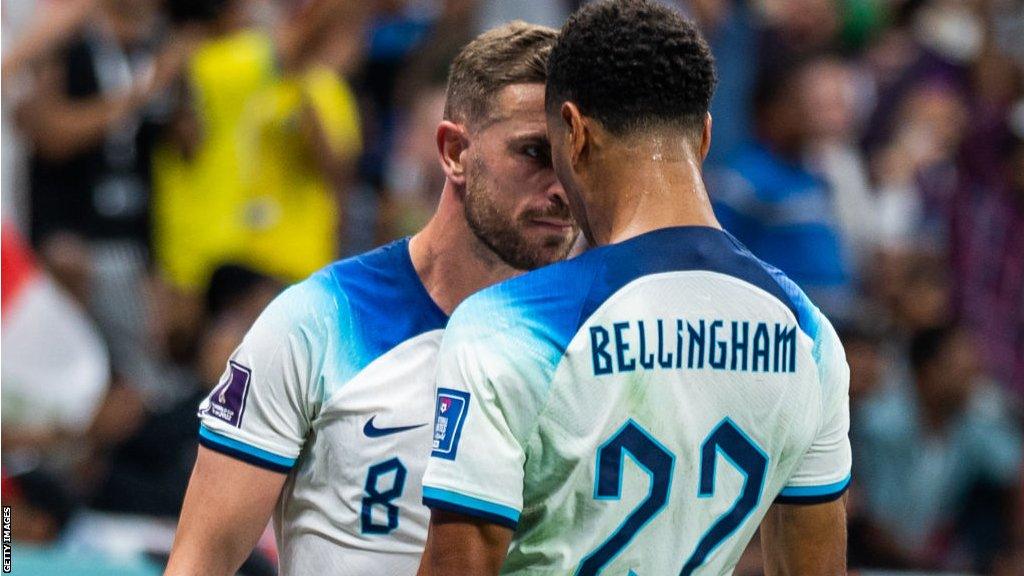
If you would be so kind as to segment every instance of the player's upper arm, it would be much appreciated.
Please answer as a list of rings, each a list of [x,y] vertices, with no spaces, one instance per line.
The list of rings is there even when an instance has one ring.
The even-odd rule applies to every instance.
[[[492,576],[498,574],[506,556],[513,532],[510,528],[489,522],[439,510],[434,510],[431,515],[427,544],[417,576]]]
[[[418,576],[491,576],[499,573],[523,506],[522,496],[526,455],[526,436],[531,425],[529,395],[525,389],[519,402],[509,396],[506,386],[518,377],[513,366],[508,364],[503,343],[478,333],[471,327],[466,332],[456,325],[447,329],[438,368],[433,451],[423,481],[423,502],[432,510],[426,547]],[[531,361],[527,355],[519,363]]]
[[[222,379],[200,406],[200,444],[209,449],[273,472],[286,473],[291,469],[300,452],[320,402],[320,369],[325,347],[326,333],[317,307],[322,305],[322,290],[311,279],[288,289],[271,304],[258,319],[239,347],[232,355]]]
[[[200,406],[200,453],[189,484],[167,574],[231,574],[244,561],[267,523],[285,481],[300,452],[320,402],[320,373],[329,332],[321,322],[330,315],[328,294],[315,278],[284,291],[261,315],[230,359],[223,378]]]
[[[767,574],[771,576],[827,576],[845,573],[846,551],[846,523],[844,494],[850,483],[851,455],[849,439],[849,370],[842,346],[832,326],[817,310],[813,310],[817,324],[813,355],[818,368],[818,377],[821,388],[821,418],[815,437],[761,524],[761,534]]]
[[[845,497],[828,502],[811,505],[801,505],[773,504],[761,524],[761,536],[766,576],[827,576],[842,575],[846,573],[846,530]]]
[[[822,403],[820,424],[811,445],[802,458],[775,502],[786,504],[815,504],[838,499],[847,490],[851,477],[852,456],[849,438],[849,370],[842,345],[828,320],[815,310],[819,324],[814,347],[814,357],[817,364]]]
[[[524,470],[540,416],[548,401],[553,374],[577,325],[580,304],[586,293],[580,281],[564,282],[564,275],[529,275],[478,293],[462,304],[451,318],[439,353],[433,450],[423,480],[424,503],[432,509],[430,532],[424,558],[424,574],[496,574],[508,551],[508,545],[523,508]],[[462,557],[475,560],[460,566]]]
[[[267,524],[286,477],[282,474],[276,473],[201,447],[190,481],[165,576],[202,574],[216,576],[233,574],[248,556]]]

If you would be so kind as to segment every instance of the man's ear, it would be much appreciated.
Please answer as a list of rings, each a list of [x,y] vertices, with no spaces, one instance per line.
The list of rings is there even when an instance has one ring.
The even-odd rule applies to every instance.
[[[713,121],[710,112],[708,112],[705,117],[703,127],[700,148],[700,158],[701,164],[706,158],[710,150],[712,135],[712,125]]]
[[[444,120],[438,126],[436,134],[436,142],[441,164],[446,176],[453,184],[461,186],[465,184],[465,167],[463,153],[468,149],[469,143],[465,128],[448,120]]]
[[[560,109],[560,115],[567,131],[570,163],[575,171],[589,152],[591,134],[586,122],[577,106],[572,102],[564,102]]]

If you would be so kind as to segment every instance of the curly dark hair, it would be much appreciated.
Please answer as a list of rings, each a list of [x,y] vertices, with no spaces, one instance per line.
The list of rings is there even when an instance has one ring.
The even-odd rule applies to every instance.
[[[549,113],[557,113],[558,108],[565,100],[574,102],[583,114],[596,119],[612,133],[621,136],[638,129],[666,125],[701,131],[716,81],[714,62],[709,47],[695,26],[674,10],[649,0],[606,0],[586,5],[572,15],[563,28],[549,59],[546,104]]]

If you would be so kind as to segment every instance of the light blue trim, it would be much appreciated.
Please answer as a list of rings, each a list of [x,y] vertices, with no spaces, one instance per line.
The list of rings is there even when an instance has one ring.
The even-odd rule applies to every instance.
[[[798,323],[802,331],[814,341],[818,340],[820,329],[820,321],[818,317],[818,310],[796,283],[775,267],[762,263],[763,267],[775,280],[787,296],[796,312]]]
[[[423,497],[449,503],[458,506],[505,518],[514,523],[518,523],[520,515],[519,511],[511,507],[468,496],[448,490],[423,485]]]
[[[297,459],[284,457],[261,449],[222,435],[215,432],[201,424],[199,433],[201,437],[211,442],[242,452],[251,456],[280,466],[289,467],[293,467]]]
[[[786,487],[780,492],[779,496],[788,497],[810,497],[831,495],[842,491],[847,487],[851,480],[851,476],[849,473],[844,479],[831,484],[820,486],[808,486]]]
[[[815,362],[816,366],[820,366],[822,359],[822,341],[819,331],[818,337],[815,338],[813,342],[812,352],[812,356]]]

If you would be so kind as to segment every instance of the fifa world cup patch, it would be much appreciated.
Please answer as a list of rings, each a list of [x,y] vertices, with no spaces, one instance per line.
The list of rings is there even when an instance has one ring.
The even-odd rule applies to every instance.
[[[455,459],[463,424],[468,411],[470,396],[469,392],[443,388],[439,388],[437,392],[432,456],[451,460]]]
[[[209,398],[209,403],[205,413],[209,415],[224,421],[233,426],[240,427],[244,411],[251,378],[251,369],[230,360],[228,374],[223,382],[214,389]]]

